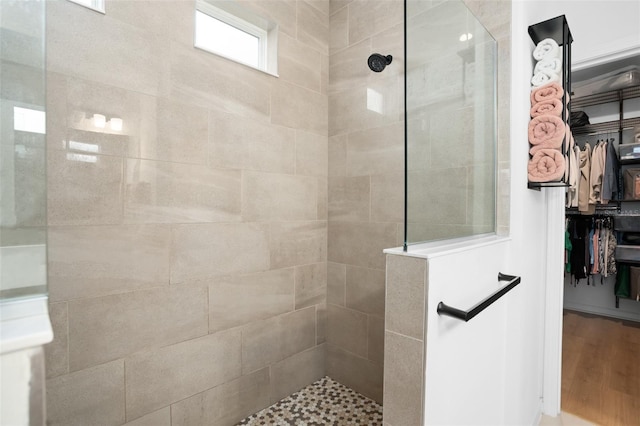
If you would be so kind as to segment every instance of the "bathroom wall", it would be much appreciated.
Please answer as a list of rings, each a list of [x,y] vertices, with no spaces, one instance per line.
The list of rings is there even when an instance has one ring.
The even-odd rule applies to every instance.
[[[382,401],[385,285],[385,262],[382,249],[402,245],[403,233],[404,140],[403,72],[403,0],[360,0],[346,1],[330,0],[331,20],[329,87],[329,178],[328,275],[327,372],[330,376],[378,402]],[[393,56],[392,62],[382,73],[374,73],[367,67],[367,57],[374,52]]]
[[[279,79],[193,48],[194,1],[106,1],[106,16],[65,0],[47,2],[48,223],[50,312],[56,340],[46,347],[48,418],[51,425],[190,424],[231,424],[325,375],[326,329],[329,14],[329,1],[279,0],[242,1],[247,7],[279,24]],[[123,119],[122,130],[94,127],[93,113]],[[379,274],[383,264],[374,269],[359,268],[356,272]]]

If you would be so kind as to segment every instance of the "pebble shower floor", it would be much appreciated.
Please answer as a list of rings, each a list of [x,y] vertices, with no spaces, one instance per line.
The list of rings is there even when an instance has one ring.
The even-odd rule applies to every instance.
[[[325,425],[345,426],[350,425],[382,426],[382,406],[328,377],[324,377],[310,385],[271,406],[241,421],[238,425],[248,425],[252,426],[271,425],[283,426],[294,425],[298,426]]]

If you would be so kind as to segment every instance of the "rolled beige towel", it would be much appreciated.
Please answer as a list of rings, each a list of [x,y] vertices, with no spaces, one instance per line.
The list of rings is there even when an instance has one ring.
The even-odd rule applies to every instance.
[[[532,118],[543,115],[552,115],[560,117],[562,112],[562,108],[563,108],[561,100],[557,99],[551,99],[535,103],[530,110],[530,115]]]
[[[560,149],[566,133],[566,125],[559,116],[548,115],[540,115],[532,119],[529,124],[528,131],[529,143],[534,146],[529,150],[532,155],[538,150],[546,148]]]
[[[560,84],[554,82],[545,85],[534,89],[531,93],[530,98],[532,106],[539,102],[552,99],[557,99],[561,100],[564,94],[564,90]]]
[[[541,149],[535,153],[528,163],[528,180],[531,182],[547,182],[558,181],[564,176],[565,168],[565,159],[561,152],[555,149]]]

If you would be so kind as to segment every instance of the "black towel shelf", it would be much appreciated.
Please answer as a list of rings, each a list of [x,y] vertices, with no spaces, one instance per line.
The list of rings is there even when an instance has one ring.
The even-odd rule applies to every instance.
[[[447,315],[467,322],[473,318],[508,292],[521,282],[521,277],[498,273],[498,281],[509,281],[509,283],[491,296],[482,301],[469,310],[465,311],[452,307],[440,302],[437,307],[437,313],[440,315]]]

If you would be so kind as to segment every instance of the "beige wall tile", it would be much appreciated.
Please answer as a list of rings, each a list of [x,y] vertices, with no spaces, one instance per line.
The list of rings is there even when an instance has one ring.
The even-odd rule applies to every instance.
[[[239,221],[241,202],[241,173],[237,170],[214,169],[206,166],[142,160],[128,159],[125,164],[125,193],[124,220],[128,223],[145,223],[226,222]]]
[[[48,227],[48,266],[49,296],[51,301],[68,300],[77,298],[99,296],[169,284],[169,253],[171,233],[169,227],[162,225],[127,225],[118,226]]]
[[[321,83],[321,63],[323,54],[316,50],[310,48],[310,46],[284,34],[278,34],[278,72],[280,79],[306,88],[320,93]]]
[[[361,312],[377,315],[383,317],[385,313],[385,271],[380,269],[375,269],[365,268],[347,265],[346,270],[346,307]]]
[[[327,262],[323,262],[295,267],[295,309],[298,309],[323,303],[326,303],[327,291]]]
[[[387,255],[387,283],[385,324],[386,330],[412,337],[420,340],[424,339],[426,293],[427,284],[426,279],[426,260],[404,256]]]
[[[330,12],[330,1],[328,0],[305,0],[306,3],[314,7],[324,14],[325,15],[329,16]]]
[[[242,328],[242,371],[244,375],[291,356],[315,345],[316,321],[315,306],[250,324]]]
[[[308,45],[322,53],[327,55],[329,51],[329,15],[311,5],[305,1],[297,1],[297,12],[296,16],[297,22],[297,38]]]
[[[140,350],[174,343],[207,334],[207,288],[195,287],[182,287],[158,288],[95,298],[76,300],[69,302],[69,362],[71,371],[77,370],[126,356]]]
[[[124,400],[125,396],[124,373],[124,363],[121,359],[116,361],[48,380],[46,400],[47,408],[47,424],[52,426],[59,425],[63,426],[110,425],[118,426],[125,422],[125,411]]]
[[[359,176],[355,177],[330,177],[328,181],[329,185],[329,200],[328,207],[330,220],[341,221],[345,221],[368,222],[370,218],[370,198],[371,192],[369,176]]]
[[[330,0],[330,13],[333,14],[353,1],[354,0]]]
[[[397,229],[395,224],[344,222],[330,222],[328,233],[329,237],[328,252],[328,261],[377,269],[384,269],[384,256],[382,252],[385,248],[394,247],[396,243],[396,235]]]
[[[138,138],[133,136],[120,134],[108,133],[103,129],[99,130],[88,130],[73,128],[74,124],[70,124],[66,129],[65,137],[62,139],[62,143],[54,143],[53,149],[63,149],[73,154],[94,156],[94,153],[108,155],[119,156],[123,156],[131,143]],[[91,122],[91,119],[83,118],[80,120]],[[93,126],[91,124],[85,126]]]
[[[349,4],[349,40],[350,44],[371,36],[383,29],[388,28],[402,22],[403,18],[403,2],[400,0],[376,0],[372,1],[356,0]]]
[[[171,426],[232,425],[268,406],[270,402],[269,396],[270,386],[269,368],[265,368],[215,387],[173,404],[171,408]]]
[[[327,302],[339,306],[346,306],[346,265],[340,263],[328,262],[327,286],[328,291],[327,294]]]
[[[171,426],[171,407],[166,407],[159,410],[153,412],[130,422],[128,422],[123,426]]]
[[[101,82],[139,92],[150,94],[157,94],[163,77],[163,61],[166,57],[166,39],[150,38],[143,30],[114,19],[107,15],[99,14],[88,9],[64,2],[52,2],[47,9],[47,70]]]
[[[271,366],[271,404],[275,403],[325,376],[325,361],[326,345],[319,345],[303,352],[298,353]]]
[[[367,357],[367,342],[368,334],[367,315],[356,311],[329,304],[327,307],[327,340],[328,344],[339,347],[350,352],[365,358]]]
[[[376,175],[371,176],[371,220],[374,222],[404,222],[404,173],[392,173],[394,174]]]
[[[122,157],[115,157],[100,155],[90,155],[86,157],[78,157],[75,153],[59,151],[49,152],[47,165],[48,183],[48,225],[116,224],[122,222],[122,195],[123,161]]]
[[[244,275],[227,277],[213,280],[209,287],[209,332],[215,332],[267,318],[294,310],[294,295],[295,277],[294,268],[290,268]]]
[[[290,222],[274,223],[270,224],[271,268],[280,268],[305,264],[323,262],[327,260],[327,223],[324,221],[314,221],[312,222]]]
[[[384,355],[384,342],[385,330],[384,317],[380,317],[372,315],[368,315],[368,353],[367,358],[372,361],[383,364],[385,360]]]
[[[186,49],[172,42],[169,65],[170,69],[170,76],[167,89],[169,97],[177,101],[204,107],[217,111],[231,113],[265,122],[269,119],[271,82],[274,77],[254,69],[199,49]]]
[[[374,400],[382,405],[383,381],[383,368],[381,364],[370,361],[332,345],[327,345],[327,375],[339,382],[362,394],[363,395]]]
[[[277,23],[281,32],[295,38],[297,25],[296,18],[296,6],[297,2],[294,0],[248,0],[246,4],[260,15]]]
[[[148,33],[147,37],[165,37],[174,41],[178,41],[189,48],[193,48],[194,16],[194,5],[192,1],[172,0],[159,1],[155,0],[138,0],[133,2],[125,1],[116,1],[108,3],[107,12],[110,17],[141,29]],[[150,7],[154,10],[153,14],[148,14]]]
[[[246,221],[265,221],[270,220],[274,221],[295,220],[313,220],[317,218],[318,184],[317,178],[306,176],[294,176],[290,175],[247,171],[242,174],[242,218]]]
[[[346,165],[347,147],[348,135],[343,135],[333,136],[329,138],[328,149],[328,172],[330,177],[346,176]]]
[[[401,98],[398,88],[398,77],[377,75],[375,79],[372,78],[366,86],[358,86],[338,92],[329,93],[329,110],[332,111],[330,118],[329,131],[330,136],[357,130],[370,129],[399,122]],[[375,139],[384,140],[377,133]],[[384,142],[389,143],[389,139]]]
[[[255,272],[269,269],[269,238],[267,225],[252,223],[240,224],[204,224],[178,225],[173,228],[173,235],[171,269],[171,282],[176,283],[238,273],[244,273]]]
[[[327,96],[329,85],[329,65],[330,63],[329,56],[322,56],[321,67],[321,93]]]
[[[68,316],[67,303],[63,302],[61,303],[53,303],[49,304],[49,316],[53,331],[54,337],[52,342],[44,346],[46,374],[47,378],[58,376],[69,372],[68,347]]]
[[[422,423],[423,399],[423,353],[424,349],[422,341],[417,340],[390,332],[385,332],[385,339],[384,402],[385,402],[384,421],[396,425],[417,425]]]
[[[404,169],[403,163],[404,159],[404,126],[400,123],[392,125],[378,128],[370,129],[350,134],[347,146],[347,162],[346,167],[348,176],[353,176],[402,173]]]
[[[331,15],[330,20],[330,29],[329,40],[330,52],[331,54],[349,46],[348,38],[349,29],[348,22],[348,8],[344,8]]]
[[[63,75],[51,72],[46,72],[46,127],[47,149],[62,149],[66,140],[67,124],[67,77]]]
[[[358,88],[365,87],[370,83],[374,83],[382,78],[387,78],[391,76],[385,71],[384,77],[377,73],[372,72],[368,66],[368,58],[372,51],[370,38],[351,45],[345,44],[342,49],[333,50],[330,59],[330,81],[329,90],[331,94],[337,93],[358,87]],[[331,19],[335,19],[341,15],[345,15],[345,19],[347,19],[349,8],[345,8],[333,15]],[[366,108],[365,104],[359,106],[360,109]],[[348,33],[348,24],[345,29]],[[329,111],[333,115],[334,111]]]
[[[279,82],[278,84],[274,84],[271,99],[271,123],[291,128],[299,129],[316,133],[320,135],[327,135],[328,124],[327,96],[295,85],[284,82]]]
[[[316,346],[326,341],[327,312],[327,302],[320,304],[316,305],[316,322],[317,320],[316,329]]]
[[[196,164],[205,164],[207,159],[208,129],[208,114],[206,109],[162,98],[157,98],[154,105],[144,105],[140,107],[141,123],[129,123],[127,117],[122,117],[127,126],[132,128],[136,126],[140,127],[138,137],[131,137],[128,146],[128,156],[134,158],[140,158]]]
[[[328,220],[328,177],[318,177],[318,197],[317,216],[318,220],[322,220],[324,221]]]
[[[296,174],[301,175],[321,176],[326,177],[328,173],[328,138],[324,135],[319,135],[298,130],[296,133]]]
[[[68,77],[67,82],[66,103],[66,114],[64,122],[68,128],[67,135],[68,140],[96,145],[88,148],[92,149],[101,154],[122,156],[132,148],[130,144],[138,146],[141,142],[154,138],[156,114],[156,99],[152,96],[146,95],[97,82]],[[115,130],[111,128],[111,122],[102,128],[96,127],[92,117],[95,113],[104,115],[108,121],[115,117],[122,119],[122,130]],[[53,148],[61,148],[56,143]]]
[[[408,201],[407,206],[409,223],[419,223],[424,227],[425,222],[432,228],[437,228],[443,225],[467,225],[467,168],[461,167],[417,172],[410,172],[408,179],[407,193]]]
[[[241,341],[239,330],[230,330],[137,354],[126,359],[126,395],[127,419],[131,420],[180,400],[240,377]]]
[[[210,148],[208,160],[209,164],[215,167],[240,169],[293,174],[295,170],[295,130],[259,122],[230,114],[218,113],[212,113],[210,117],[211,127]]]

